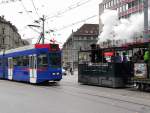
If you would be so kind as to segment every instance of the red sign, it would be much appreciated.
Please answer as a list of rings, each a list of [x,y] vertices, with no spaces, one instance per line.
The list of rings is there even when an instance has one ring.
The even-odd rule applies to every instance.
[[[112,52],[106,52],[105,51],[104,56],[113,56],[114,53]]]

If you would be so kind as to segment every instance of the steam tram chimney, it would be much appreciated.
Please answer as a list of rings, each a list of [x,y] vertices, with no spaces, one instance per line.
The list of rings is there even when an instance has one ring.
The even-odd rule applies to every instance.
[[[148,37],[148,0],[144,0],[143,3],[144,1],[144,41],[148,41],[149,40]]]

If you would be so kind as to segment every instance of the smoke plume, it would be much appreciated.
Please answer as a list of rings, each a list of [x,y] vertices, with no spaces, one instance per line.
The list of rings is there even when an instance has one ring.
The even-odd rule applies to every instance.
[[[133,41],[134,38],[139,37],[143,35],[144,25],[144,14],[142,13],[140,13],[132,15],[127,19],[120,19],[119,21],[118,17],[118,14],[116,10],[105,10],[103,14],[101,15],[101,19],[104,26],[103,27],[103,32],[100,34],[98,43],[109,40],[120,40]],[[150,24],[150,17],[149,19],[149,26]],[[147,15],[150,15],[150,11],[149,9],[149,14]]]

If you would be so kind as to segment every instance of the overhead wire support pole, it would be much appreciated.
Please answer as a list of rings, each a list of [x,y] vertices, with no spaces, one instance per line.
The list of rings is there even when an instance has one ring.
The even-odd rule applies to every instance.
[[[44,44],[45,36],[45,16],[43,14],[43,17],[41,19],[43,23],[42,30],[43,30],[42,33],[42,44]]]

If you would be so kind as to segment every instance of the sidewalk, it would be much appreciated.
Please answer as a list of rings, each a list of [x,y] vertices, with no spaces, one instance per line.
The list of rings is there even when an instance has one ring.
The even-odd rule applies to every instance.
[[[72,76],[69,71],[68,73],[67,71],[67,75],[63,75],[63,77],[62,81],[68,82],[77,83],[78,81],[78,71],[74,71],[74,74]]]

